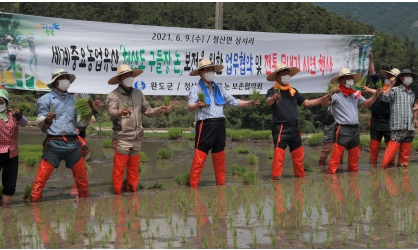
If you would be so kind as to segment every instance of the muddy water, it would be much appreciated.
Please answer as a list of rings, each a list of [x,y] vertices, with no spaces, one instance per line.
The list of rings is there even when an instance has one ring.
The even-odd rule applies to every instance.
[[[41,203],[32,205],[20,200],[24,185],[32,182],[36,171],[21,166],[18,180],[18,189],[11,208],[0,208],[2,220],[0,228],[0,247],[13,248],[309,248],[417,248],[418,203],[417,198],[417,165],[414,161],[409,168],[371,169],[367,163],[368,153],[362,150],[359,174],[343,172],[335,175],[308,172],[305,179],[293,179],[290,154],[286,153],[284,178],[278,182],[269,182],[271,163],[267,156],[272,150],[269,142],[248,143],[227,143],[227,185],[223,187],[214,187],[214,181],[211,156],[207,159],[199,189],[195,190],[176,186],[173,177],[175,173],[189,171],[193,155],[193,143],[188,141],[143,141],[143,151],[148,155],[149,161],[142,165],[140,182],[145,186],[158,182],[168,184],[165,190],[142,190],[132,195],[114,196],[111,191],[112,150],[103,149],[101,139],[89,139],[88,143],[95,150],[89,170],[90,199],[78,199],[71,195],[71,187],[75,191],[71,172],[62,165],[52,175],[46,186]],[[255,185],[243,185],[238,177],[231,177],[228,167],[234,163],[248,167],[247,156],[236,152],[237,145],[247,145],[259,158],[259,164],[249,167],[256,170],[261,181]],[[315,170],[320,148],[305,146],[306,159]],[[174,150],[172,160],[162,161],[156,159],[155,153],[160,146]],[[44,137],[36,135],[24,136],[20,137],[20,144],[41,143]]]

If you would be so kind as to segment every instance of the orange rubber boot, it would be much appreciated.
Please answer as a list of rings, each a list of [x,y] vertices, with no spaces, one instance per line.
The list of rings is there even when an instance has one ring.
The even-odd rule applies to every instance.
[[[129,155],[124,155],[117,152],[115,152],[114,156],[113,173],[112,171],[113,189],[115,193],[116,194],[122,194],[122,187],[123,183],[124,171],[126,165],[129,159]]]
[[[348,151],[348,166],[347,170],[350,172],[358,172],[358,163],[360,155],[360,148],[361,147],[357,146],[349,150]]]
[[[398,157],[398,165],[404,167],[408,167],[409,162],[409,158],[412,146],[412,142],[402,142],[400,145],[400,147]]]
[[[86,167],[84,163],[84,159],[82,156],[79,161],[71,168],[72,173],[75,180],[79,196],[79,198],[88,198],[89,196],[89,192],[87,174]]]
[[[370,153],[370,164],[374,164],[373,165],[377,164],[377,161],[380,148],[380,141],[375,140],[371,139],[370,142],[370,147],[369,145]]]
[[[207,155],[206,153],[196,148],[193,161],[191,166],[190,179],[190,187],[193,188],[197,188],[199,184],[201,173],[204,167],[204,165]]]
[[[341,158],[345,149],[345,147],[338,144],[339,143],[334,143],[334,146],[332,154],[330,160],[329,159],[328,172],[330,174],[335,174],[341,160]]]
[[[30,200],[32,202],[40,202],[42,196],[42,192],[45,186],[48,179],[55,168],[52,164],[47,161],[43,159],[42,158],[33,184]]]
[[[390,166],[394,166],[395,163],[396,153],[393,158],[388,164]],[[390,142],[385,142],[386,146],[387,147],[389,143]]]
[[[291,152],[293,165],[294,171],[294,177],[298,178],[301,177],[305,177],[305,173],[303,164],[304,156],[304,151],[303,146],[300,146],[300,147],[296,149]]]
[[[394,159],[395,156],[397,152],[400,147],[400,143],[391,140],[387,145],[381,164],[382,169],[383,168],[387,167],[387,166],[392,159]]]
[[[274,156],[272,164],[272,172],[271,176],[272,180],[279,180],[281,177],[284,165],[285,150],[278,147],[277,146],[274,150]]]
[[[212,153],[212,158],[214,170],[215,177],[216,181],[216,185],[225,185],[226,172],[226,168],[225,151],[220,151],[222,152]]]
[[[131,192],[136,192],[140,176],[139,173],[140,156],[139,154],[134,156],[129,156],[129,158],[127,166],[127,178],[126,191]]]

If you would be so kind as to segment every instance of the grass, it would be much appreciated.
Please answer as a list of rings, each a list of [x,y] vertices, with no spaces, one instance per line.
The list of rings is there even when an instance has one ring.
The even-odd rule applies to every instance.
[[[245,167],[240,166],[236,163],[231,166],[231,175],[234,176],[241,176],[249,170]]]
[[[246,185],[249,185],[254,184],[258,182],[258,179],[256,175],[254,175],[256,174],[250,171],[248,171],[241,175],[242,182]]]
[[[27,200],[28,199],[29,199],[32,189],[32,185],[31,184],[27,184],[25,187],[23,194],[23,199]]]
[[[311,146],[318,146],[322,144],[322,138],[324,134],[322,133],[324,132],[318,132],[320,133],[316,133],[311,136],[307,139],[308,144]]]
[[[148,161],[149,159],[146,153],[145,152],[141,152],[140,155],[140,162],[144,163]]]
[[[170,128],[168,132],[168,138],[172,140],[175,139],[180,138],[182,135],[182,130],[183,129],[175,127],[177,128]]]
[[[238,152],[239,153],[246,154],[250,152],[250,151],[247,147],[243,146],[238,146],[237,150]]]
[[[113,140],[111,139],[104,139],[103,142],[103,147],[106,148],[112,148],[113,146]]]
[[[195,133],[183,133],[182,136],[190,140],[194,140],[195,138]]]
[[[175,174],[174,178],[175,182],[179,185],[185,186],[189,186],[190,184],[190,172],[186,172],[182,173],[179,173]]]
[[[248,163],[252,165],[254,165],[258,163],[259,162],[259,158],[255,155],[253,154],[249,154],[247,160],[248,158]]]
[[[159,148],[157,152],[157,159],[167,159],[171,158],[172,154],[172,151],[164,148]]]

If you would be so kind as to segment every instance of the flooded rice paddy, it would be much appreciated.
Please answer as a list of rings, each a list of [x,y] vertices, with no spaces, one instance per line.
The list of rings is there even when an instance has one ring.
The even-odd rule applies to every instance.
[[[215,187],[211,156],[207,158],[199,188],[195,190],[178,186],[173,179],[175,174],[189,171],[193,156],[193,142],[185,140],[176,141],[143,139],[142,150],[148,155],[149,161],[141,165],[140,182],[144,187],[157,182],[167,184],[164,190],[141,189],[136,194],[113,195],[111,185],[113,150],[103,148],[102,140],[92,138],[87,140],[94,153],[88,168],[90,199],[78,199],[72,173],[63,164],[53,172],[46,186],[41,203],[31,204],[21,199],[25,185],[33,182],[37,169],[20,165],[17,190],[11,208],[1,208],[0,248],[416,248],[418,243],[417,157],[412,153],[412,162],[408,168],[392,168],[384,170],[370,167],[368,163],[368,151],[362,150],[359,173],[347,173],[344,169],[334,176],[317,172],[308,172],[305,179],[294,179],[290,155],[286,153],[283,179],[277,182],[270,181],[272,143],[268,141],[227,142],[226,156],[227,166],[227,185],[222,187]],[[248,167],[256,172],[260,182],[253,185],[243,185],[239,177],[231,176],[229,167],[234,163]],[[310,163],[312,169],[319,169],[317,165],[320,149],[305,146],[305,160]],[[257,165],[248,165],[247,154],[239,154],[235,148],[245,145],[260,159]],[[44,140],[42,135],[20,134],[19,144],[40,144]],[[172,149],[173,155],[170,160],[157,160],[155,154],[160,147]],[[346,170],[346,159],[341,167]]]

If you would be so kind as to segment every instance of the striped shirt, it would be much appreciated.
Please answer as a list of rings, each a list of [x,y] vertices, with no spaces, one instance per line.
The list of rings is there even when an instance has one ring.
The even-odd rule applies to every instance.
[[[214,98],[214,93],[213,88],[209,88],[209,86],[207,86],[210,96],[211,101],[210,106],[206,106],[205,108],[196,110],[197,120],[203,120],[213,118],[220,118],[225,117],[223,111],[223,105],[216,105]],[[228,105],[237,109],[238,105],[239,99],[235,99],[233,96],[226,92],[225,87],[218,85],[221,93],[227,105]],[[188,97],[188,104],[194,104],[198,102],[198,93],[203,91],[198,84],[193,86],[190,91]]]
[[[384,93],[381,97],[381,101],[385,102],[390,103],[390,108],[391,112],[390,117],[390,130],[414,130],[413,115],[412,108],[414,104],[415,99],[415,95],[413,91],[409,88],[407,92],[402,83],[398,86],[392,88],[389,94]]]

